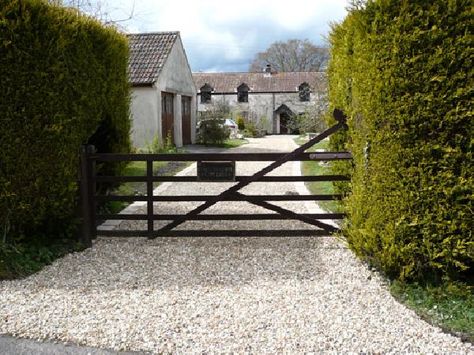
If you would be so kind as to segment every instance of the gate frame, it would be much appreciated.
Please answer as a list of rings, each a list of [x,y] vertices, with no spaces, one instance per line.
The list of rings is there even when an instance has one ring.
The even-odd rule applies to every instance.
[[[338,200],[343,197],[337,194],[327,195],[243,195],[238,191],[253,182],[276,181],[284,182],[293,181],[349,181],[350,177],[339,175],[304,176],[264,176],[286,162],[308,160],[317,161],[352,160],[352,155],[348,152],[304,153],[307,149],[339,130],[347,128],[346,117],[341,111],[336,109],[332,114],[338,123],[291,152],[287,153],[226,153],[142,154],[96,154],[93,146],[83,146],[81,150],[81,192],[83,223],[81,242],[86,246],[92,246],[91,240],[97,237],[97,220],[147,220],[147,230],[114,230],[100,231],[100,235],[105,236],[139,237],[144,236],[153,239],[162,236],[258,236],[306,236],[327,235],[338,231],[337,227],[318,221],[322,219],[342,219],[345,215],[341,213],[307,214],[300,214],[270,203],[267,201],[297,201]],[[251,176],[236,176],[236,184],[217,195],[201,196],[153,196],[153,182],[161,181],[180,182],[198,182],[197,176],[153,176],[153,161],[221,161],[223,160],[238,161],[274,161]],[[296,219],[322,229],[274,230],[172,230],[186,221],[195,220],[232,220],[259,220]],[[146,176],[96,176],[95,165],[97,161],[146,161]],[[96,182],[145,182],[147,186],[147,196],[96,196]],[[206,209],[221,201],[243,201],[263,207],[277,213],[267,214],[223,214],[199,215]],[[112,201],[147,201],[147,214],[97,214],[96,207],[98,202]],[[204,203],[185,214],[153,214],[154,201],[204,201]],[[154,231],[154,220],[171,220],[168,224]]]

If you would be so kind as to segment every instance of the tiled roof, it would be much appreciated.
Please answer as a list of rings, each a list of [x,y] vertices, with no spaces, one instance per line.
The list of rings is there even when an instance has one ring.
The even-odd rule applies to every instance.
[[[130,80],[133,85],[143,85],[152,84],[156,81],[165,62],[175,42],[179,35],[179,32],[159,32],[155,33],[148,33],[132,34],[128,35],[130,49],[129,70],[129,74]]]
[[[198,92],[203,85],[208,84],[214,89],[212,93],[230,93],[237,92],[237,87],[244,83],[250,87],[250,92],[298,92],[298,86],[305,82],[312,87],[317,83],[325,79],[327,75],[323,72],[286,72],[267,74],[269,73],[254,73],[193,73],[194,81]]]

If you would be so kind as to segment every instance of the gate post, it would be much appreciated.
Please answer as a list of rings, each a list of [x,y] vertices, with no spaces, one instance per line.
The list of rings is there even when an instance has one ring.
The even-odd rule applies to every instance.
[[[82,222],[81,235],[81,241],[86,248],[92,247],[92,238],[96,236],[92,235],[95,230],[95,207],[93,183],[92,176],[93,164],[89,156],[90,154],[94,153],[95,149],[94,145],[82,145],[80,155],[80,169],[81,177],[80,181],[81,201]]]
[[[146,163],[147,191],[147,230],[148,238],[151,239],[153,238],[154,221],[153,216],[154,212],[153,205],[153,160],[147,160]]]

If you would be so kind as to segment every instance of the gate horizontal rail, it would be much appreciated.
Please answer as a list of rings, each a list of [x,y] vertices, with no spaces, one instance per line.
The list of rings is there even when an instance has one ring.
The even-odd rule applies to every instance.
[[[329,194],[325,195],[245,195],[246,199],[258,201],[318,201],[341,200],[344,195],[338,194]],[[213,195],[190,195],[186,196],[166,195],[157,196],[155,195],[150,199],[155,202],[163,202],[206,201],[214,197]],[[134,202],[135,201],[147,201],[149,200],[148,196],[118,196],[110,195],[102,196],[96,196],[96,200],[101,202],[114,201]],[[229,196],[222,199],[222,201],[242,201],[242,196]]]
[[[150,238],[159,237],[273,237],[277,236],[286,237],[321,236],[326,236],[328,235],[327,231],[321,229],[317,230],[305,229],[296,229],[292,230],[185,230],[155,231],[150,232],[147,230],[106,230],[100,231],[100,236],[111,237],[146,237]]]
[[[110,161],[199,161],[224,161],[228,160],[233,161],[275,161],[283,157],[288,153],[191,153],[169,154],[119,154],[103,153],[101,154],[92,154],[88,157],[93,160]],[[296,157],[292,157],[287,161],[322,161],[345,160],[351,160],[353,155],[349,152],[316,152],[312,153],[302,153]]]
[[[282,216],[276,213],[270,214],[261,214],[204,214],[191,217],[189,220],[205,220],[209,221],[222,220],[278,220],[291,219],[289,216]],[[107,220],[148,220],[148,214],[102,214],[97,216],[98,219]],[[346,215],[343,213],[324,213],[322,214],[300,214],[303,216],[318,219],[328,220],[331,219],[343,219]],[[182,217],[182,214],[160,214],[162,215],[153,214],[153,220],[174,220]]]
[[[96,182],[146,182],[150,179],[153,182],[202,182],[195,176],[153,176],[149,178],[147,176],[97,176],[95,179]],[[319,176],[264,176],[256,182],[312,182],[335,181],[348,181],[351,179],[347,176],[339,175],[323,175]],[[234,181],[239,182],[247,180],[250,176],[236,176]]]

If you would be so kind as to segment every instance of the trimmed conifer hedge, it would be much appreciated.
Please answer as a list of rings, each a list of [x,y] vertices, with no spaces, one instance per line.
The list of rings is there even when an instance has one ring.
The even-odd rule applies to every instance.
[[[63,229],[63,236],[72,234],[64,227],[71,226],[77,202],[79,155],[81,145],[87,143],[95,144],[100,152],[130,152],[129,86],[127,74],[128,48],[127,38],[113,28],[104,26],[94,19],[82,15],[74,10],[52,5],[40,0],[1,0],[0,5],[0,89],[0,225],[7,239],[22,238],[59,228]],[[118,165],[100,166],[112,174],[123,168]]]
[[[376,265],[392,277],[403,279],[463,278],[472,272],[474,256],[473,225],[473,136],[472,101],[474,86],[473,40],[472,27],[472,0],[436,0],[428,1],[372,0],[361,6],[354,5],[343,22],[333,26],[330,36],[331,59],[328,71],[331,109],[340,108],[349,116],[349,131],[333,137],[331,145],[335,149],[350,149],[355,159],[353,167],[337,166],[338,170],[352,174],[351,192],[344,203],[349,217],[345,231],[350,246],[362,258]]]

